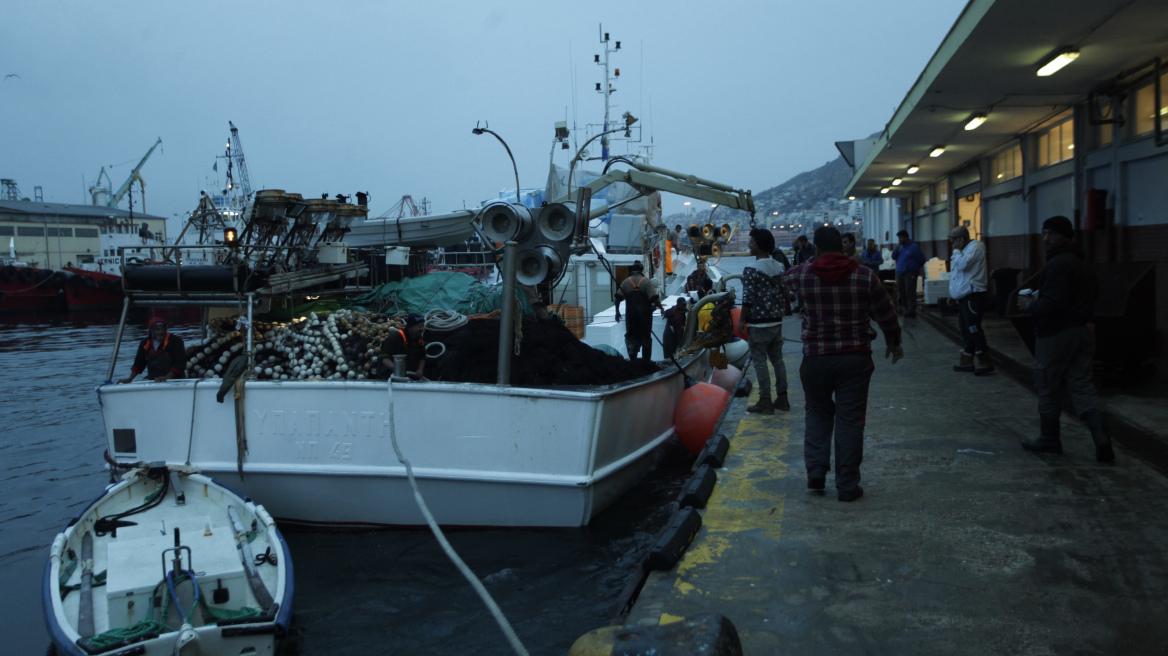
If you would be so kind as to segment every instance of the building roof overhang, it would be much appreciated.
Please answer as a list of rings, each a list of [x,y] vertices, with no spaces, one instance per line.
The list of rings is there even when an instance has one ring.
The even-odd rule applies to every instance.
[[[846,193],[860,198],[875,197],[897,177],[904,180],[886,195],[902,197],[1002,146],[1081,102],[1093,91],[1136,80],[1150,73],[1149,60],[1168,52],[1168,4],[1158,0],[971,0],[862,162],[856,162]],[[1067,47],[1079,50],[1080,57],[1053,75],[1039,78],[1037,69]],[[988,119],[976,130],[964,130],[971,117],[983,112]],[[935,146],[945,146],[939,158],[928,156]],[[911,175],[905,173],[914,164],[920,170]]]

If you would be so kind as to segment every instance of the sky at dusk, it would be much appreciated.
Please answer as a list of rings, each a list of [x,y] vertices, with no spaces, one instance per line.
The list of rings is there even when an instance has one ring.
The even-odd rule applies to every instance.
[[[629,150],[652,143],[654,164],[758,192],[837,157],[833,141],[862,138],[883,128],[966,4],[962,0],[700,2],[296,2],[66,2],[19,0],[5,4],[0,40],[0,177],[15,179],[26,197],[39,185],[47,202],[89,203],[87,188],[106,165],[116,188],[158,137],[163,141],[144,168],[147,213],[171,217],[194,209],[200,189],[223,187],[222,170],[211,170],[229,135],[228,120],[239,128],[253,188],[277,188],[312,196],[369,191],[374,217],[406,195],[430,199],[434,213],[476,206],[514,184],[510,161],[495,138],[470,132],[482,120],[504,138],[515,155],[523,188],[544,186],[556,120],[575,126],[572,150],[554,150],[555,163],[565,166],[591,125],[602,123],[604,98],[594,90],[604,75],[592,56],[603,53],[598,26],[622,46],[609,60],[622,70],[612,95],[614,118],[628,111],[639,119],[641,141]],[[666,196],[665,213],[680,212],[684,198]]]

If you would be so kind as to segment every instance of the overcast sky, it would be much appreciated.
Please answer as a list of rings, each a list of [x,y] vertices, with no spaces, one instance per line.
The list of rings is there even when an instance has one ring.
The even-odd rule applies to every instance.
[[[163,142],[144,168],[147,212],[168,217],[194,209],[200,188],[215,188],[213,165],[228,139],[230,119],[239,129],[254,189],[277,188],[312,196],[368,190],[374,217],[406,195],[430,199],[435,213],[475,206],[515,183],[505,151],[491,136],[470,133],[477,121],[488,121],[514,151],[523,187],[544,185],[555,121],[567,118],[579,131],[603,118],[603,98],[594,91],[603,74],[592,58],[600,52],[598,24],[622,45],[610,60],[620,70],[613,116],[629,111],[641,120],[644,144],[653,139],[655,164],[758,192],[837,157],[833,141],[864,137],[883,128],[966,4],[964,0],[865,0],[672,2],[397,2],[178,2],[18,0],[6,3],[0,29],[0,76],[19,75],[0,80],[0,177],[15,179],[27,197],[40,184],[46,201],[81,203],[103,165],[111,165],[115,188],[159,136]],[[679,211],[684,198],[665,198],[665,213]],[[556,162],[566,165],[569,151],[556,151]]]

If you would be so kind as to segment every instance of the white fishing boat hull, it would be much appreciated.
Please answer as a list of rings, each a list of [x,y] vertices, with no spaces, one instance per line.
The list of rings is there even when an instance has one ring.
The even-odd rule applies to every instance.
[[[180,506],[171,483],[158,505],[125,518],[136,525],[119,527],[115,534],[96,536],[95,522],[143,503],[147,494],[160,488],[158,482],[147,478],[145,469],[135,471],[108,489],[81,512],[53,542],[44,578],[43,599],[46,622],[58,654],[82,656],[93,653],[81,644],[80,609],[84,588],[62,593],[62,585],[79,586],[84,568],[83,536],[88,533],[93,536],[92,573],[106,573],[104,582],[91,590],[94,635],[134,626],[153,615],[152,595],[159,590],[166,595],[165,568],[171,561],[163,551],[174,546],[174,530],[178,527],[182,544],[190,550],[183,560],[196,574],[204,604],[192,616],[188,633],[183,636],[180,613],[171,607],[171,631],[150,632],[107,647],[99,653],[160,655],[272,654],[291,621],[293,588],[291,559],[286,543],[266,510],[238,492],[202,474],[184,472],[177,475],[186,502]],[[275,603],[266,614],[241,620],[206,621],[214,611],[226,615],[260,605],[246,577],[227,507],[234,507],[246,530],[256,527],[249,547],[255,555],[270,553],[276,557],[255,567],[255,571]],[[193,598],[183,596],[182,584],[178,585],[180,600],[193,602]],[[225,590],[217,600],[215,589]]]
[[[109,452],[117,461],[185,463],[227,481],[262,501],[279,520],[325,525],[419,525],[425,523],[390,441],[391,429],[412,467],[427,505],[440,524],[458,526],[584,526],[658,462],[666,442],[674,436],[673,413],[685,379],[675,367],[647,377],[616,385],[565,389],[537,389],[461,383],[388,383],[384,381],[249,381],[245,386],[243,409],[246,448],[239,476],[235,401],[216,402],[220,380],[107,385],[100,388]],[[686,373],[698,380],[709,379],[708,360],[704,353],[686,362]]]

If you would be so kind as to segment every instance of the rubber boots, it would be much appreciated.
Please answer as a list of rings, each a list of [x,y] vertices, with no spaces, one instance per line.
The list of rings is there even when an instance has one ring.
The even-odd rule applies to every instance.
[[[976,354],[977,364],[973,371],[976,376],[982,376],[990,374],[994,372],[994,366],[988,352],[980,352]]]
[[[774,414],[774,407],[770,398],[768,397],[761,397],[757,403],[747,407],[747,412],[757,414]]]
[[[1062,447],[1060,437],[1060,420],[1059,415],[1040,415],[1040,437],[1035,440],[1025,440],[1020,443],[1024,449],[1034,452],[1042,452],[1062,454]]]
[[[1098,462],[1109,463],[1114,461],[1115,457],[1110,438],[1105,428],[1105,418],[1103,412],[1099,410],[1093,410],[1083,414],[1081,418],[1089,429],[1096,448],[1096,458]]]
[[[974,356],[963,351],[960,351],[960,359],[959,363],[953,366],[953,371],[966,373],[975,371],[974,360]]]

